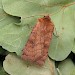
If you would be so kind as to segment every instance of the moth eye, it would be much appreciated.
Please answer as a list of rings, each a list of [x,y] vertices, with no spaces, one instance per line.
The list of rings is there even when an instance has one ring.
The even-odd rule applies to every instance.
[[[44,18],[46,17],[45,15]]]
[[[44,16],[44,19],[48,19],[48,16]]]

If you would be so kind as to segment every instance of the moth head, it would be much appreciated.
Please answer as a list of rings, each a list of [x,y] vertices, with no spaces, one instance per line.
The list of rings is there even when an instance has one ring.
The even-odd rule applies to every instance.
[[[51,18],[50,20],[49,14],[48,16],[45,16],[42,18],[37,19],[40,21],[38,22],[50,22]]]

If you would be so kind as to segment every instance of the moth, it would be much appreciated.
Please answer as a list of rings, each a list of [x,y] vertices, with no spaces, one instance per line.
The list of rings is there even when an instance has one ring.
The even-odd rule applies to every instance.
[[[43,65],[44,64],[46,59],[47,59],[48,55],[48,51],[49,47],[52,37],[52,36],[54,29],[54,24],[52,22],[50,17],[48,16],[44,16],[43,18],[39,18],[31,33],[29,38],[23,50],[22,57],[23,60],[29,61],[33,63],[35,63],[39,65]]]

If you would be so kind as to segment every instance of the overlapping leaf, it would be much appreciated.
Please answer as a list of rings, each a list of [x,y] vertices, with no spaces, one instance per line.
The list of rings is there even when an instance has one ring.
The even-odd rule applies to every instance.
[[[2,10],[2,0],[0,0],[0,7]]]
[[[74,73],[75,69],[75,66],[71,60],[72,59],[68,59],[60,63],[58,69],[59,69],[58,73],[59,71],[59,75],[75,75],[75,71]]]
[[[3,64],[5,71],[11,75],[55,75],[55,69],[54,62],[52,61],[47,60],[44,66],[40,67],[41,66],[31,65],[30,64],[27,66],[26,62],[25,62],[19,58],[15,55],[13,54],[9,54],[6,58]],[[15,62],[16,62],[16,63],[15,64]]]
[[[0,9],[0,44],[4,48],[7,49],[8,51],[10,51],[10,52],[16,52],[16,50],[19,50],[19,49],[16,49],[16,47],[18,48],[20,42],[21,43],[21,39],[22,39],[20,35],[22,34],[18,35],[19,33],[21,33],[24,28],[24,27],[22,28],[22,27],[18,27],[18,26],[16,26],[14,23],[19,22],[19,19],[15,17],[13,17],[8,15],[3,11],[3,9]],[[19,39],[20,37],[21,39]],[[17,46],[15,46],[17,44]],[[14,42],[14,41],[16,41]],[[25,35],[24,35],[25,36]],[[18,40],[19,40],[19,41]],[[23,40],[24,41],[24,40]],[[17,42],[18,41],[18,42]],[[21,51],[21,50],[20,51]]]
[[[25,24],[29,25],[33,25],[37,22],[37,18],[38,18],[43,15],[58,12],[56,11],[60,10],[61,6],[55,6],[53,7],[47,5],[50,5],[50,1],[48,0],[47,1],[49,2],[45,2],[45,3],[43,6],[44,1],[43,0],[39,1],[41,0],[36,1],[38,0],[34,1],[24,0],[10,0],[12,1],[8,0],[4,1],[6,0],[2,0],[4,10],[6,11],[4,12],[8,12],[7,13],[12,15],[21,17],[21,24],[18,25],[27,25]]]
[[[3,11],[2,6],[0,9],[0,44],[2,47],[10,52],[16,52],[17,54],[21,54],[21,50],[22,50],[24,46],[26,41],[27,41],[29,34],[31,31],[28,26],[21,27],[16,25],[17,24],[14,24],[19,22],[19,18],[14,17],[7,14]]]
[[[0,30],[0,36],[1,34],[0,39],[0,45],[4,48],[10,52],[16,52],[18,55],[22,53],[21,52],[28,38],[29,34],[31,31],[27,26],[20,27],[15,25],[12,23],[7,25],[1,29]]]
[[[53,12],[51,13],[58,11],[56,10],[60,8],[60,6],[56,6],[52,8],[49,6],[49,8],[48,5],[50,5],[51,0],[50,2],[50,0],[46,0],[42,1],[44,0],[39,1],[41,0],[29,1],[31,0],[10,0],[12,1],[8,0],[2,0],[3,4],[3,7],[6,12],[12,15],[18,16],[22,17],[20,16],[24,16],[27,17],[25,16],[29,17],[27,16],[37,15],[50,13]],[[45,3],[43,6],[44,1],[47,1]],[[46,5],[47,5],[47,6],[46,6]]]
[[[57,11],[61,6],[69,3],[74,2],[74,0],[64,1],[66,0],[40,0],[42,1],[38,0],[10,0],[12,1],[8,0],[2,0],[3,4],[3,7],[6,12],[12,15],[19,16],[29,16],[34,15],[47,13],[45,14],[50,13],[52,13]]]
[[[50,47],[49,54],[50,57],[58,61],[64,60],[69,54],[73,49],[74,40],[75,36],[75,23],[74,19],[75,21],[74,14],[74,13],[75,5],[74,5],[64,8],[58,13],[52,16],[51,17],[55,26],[56,30],[55,31],[55,35],[57,35],[53,37]],[[73,8],[74,6],[74,9],[71,8]]]

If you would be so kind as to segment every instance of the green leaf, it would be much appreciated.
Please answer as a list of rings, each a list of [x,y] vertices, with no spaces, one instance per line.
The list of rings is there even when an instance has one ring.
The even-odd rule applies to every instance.
[[[40,66],[28,64],[22,60],[17,56],[13,54],[8,54],[10,55],[6,56],[6,58],[4,62],[3,63],[4,70],[11,75],[54,75],[53,71],[54,73],[55,71],[55,67],[52,61],[47,60],[45,64],[45,65],[40,67]]]
[[[18,23],[19,22],[19,18],[18,18],[11,16],[7,15],[3,10],[3,9],[0,8],[0,15],[1,13],[0,18],[0,45],[5,49],[6,49],[11,52],[16,52],[16,50],[15,46],[13,48],[13,44],[15,45],[17,43],[20,43],[18,42],[15,43],[15,44],[12,42],[16,41],[18,40],[14,38],[16,37],[16,38],[20,36],[18,35],[17,37],[16,32],[17,34],[21,31],[18,32],[19,29],[20,28],[13,23]],[[22,27],[21,26],[21,28],[22,28]],[[13,36],[14,36],[14,37],[13,38]],[[11,43],[12,43],[12,44],[11,45]],[[19,44],[17,44],[17,45],[18,45]],[[18,46],[16,46],[16,47],[17,47]],[[14,50],[14,48],[15,48],[15,49]]]
[[[49,6],[53,5],[51,6],[56,5],[64,5],[75,1],[73,0],[67,0],[69,1],[63,0],[40,0],[42,1],[38,0],[31,0],[32,1],[30,2],[38,3],[42,5],[51,5]],[[26,1],[30,1],[30,0],[26,0]]]
[[[4,9],[0,9],[0,15],[1,13],[0,18],[0,45],[5,49],[10,52],[15,52],[19,55],[21,55],[21,51],[23,48],[27,40],[29,35],[31,32],[30,28],[27,26],[22,26],[24,27],[18,26],[14,23],[18,23],[19,22],[19,18],[18,18],[11,16],[7,15],[3,10]]]
[[[71,71],[70,75],[75,75],[75,67],[72,72]]]
[[[38,15],[45,14],[49,14],[53,13],[57,11],[64,5],[75,1],[73,0],[67,0],[69,1],[63,0],[40,0],[42,1],[38,0],[2,0],[3,6],[3,7],[6,13],[7,12],[9,14],[16,16],[21,16],[19,17],[23,16],[27,17],[26,16]]]
[[[49,56],[53,59],[57,60],[55,61],[60,61],[65,59],[70,53],[73,49],[74,40],[75,36],[75,20],[74,22],[75,18],[74,15],[75,11],[74,13],[75,5],[73,5],[62,9],[61,11],[56,14],[52,16],[51,17],[53,22],[55,26],[55,30],[56,28],[55,33],[56,36],[53,36],[50,46],[49,52]]]
[[[60,10],[61,7],[60,6],[56,6],[52,7],[53,6],[48,6],[46,5],[50,5],[50,1],[48,0],[44,2],[43,0],[40,2],[40,0],[36,0],[36,2],[34,1],[30,1],[28,0],[24,1],[26,0],[21,0],[17,1],[19,0],[13,0],[15,1],[11,0],[12,1],[6,0],[7,1],[3,0],[2,0],[4,11],[7,12],[7,13],[12,15],[21,17],[21,23],[17,25],[27,25],[25,24],[30,25],[34,25],[36,22],[37,18],[38,18],[43,15],[48,14],[55,12],[58,12],[56,11]]]
[[[75,55],[75,48],[74,46],[72,51]]]
[[[2,0],[0,0],[0,7],[2,10]]]
[[[74,42],[72,52],[75,53],[75,39],[74,37]]]
[[[61,74],[62,75],[75,75],[74,69],[75,71],[75,66],[71,60],[72,59],[67,59],[63,61],[59,64],[58,68]]]
[[[31,30],[27,27],[29,26],[24,26],[22,27],[15,25],[11,23],[12,24],[7,25],[0,30],[0,36],[1,34],[0,39],[0,44],[2,47],[10,52],[15,52],[19,55],[20,55],[23,48],[27,40],[29,35],[31,32]]]
[[[12,1],[8,0],[2,0],[3,6],[3,8],[5,11],[6,12],[9,14],[16,16],[18,16],[23,17],[21,16],[29,17],[27,16],[31,17],[29,16],[35,16],[39,15],[48,14],[58,11],[58,9],[62,8],[60,7],[62,6],[53,6],[55,7],[51,6],[50,5],[51,1],[49,0],[44,1],[42,0],[41,1],[39,0],[34,1],[24,0],[10,0]]]

